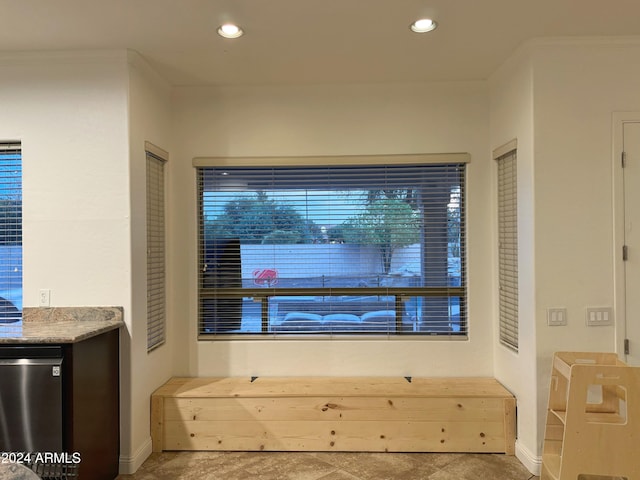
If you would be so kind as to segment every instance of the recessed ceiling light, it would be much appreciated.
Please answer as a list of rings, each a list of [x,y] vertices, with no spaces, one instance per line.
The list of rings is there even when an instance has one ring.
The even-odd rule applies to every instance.
[[[243,35],[243,31],[238,25],[228,23],[221,25],[218,29],[218,34],[225,38],[237,38]]]
[[[410,29],[414,32],[419,33],[424,33],[432,31],[437,27],[437,23],[431,19],[426,18],[420,19],[416,21],[410,25]]]

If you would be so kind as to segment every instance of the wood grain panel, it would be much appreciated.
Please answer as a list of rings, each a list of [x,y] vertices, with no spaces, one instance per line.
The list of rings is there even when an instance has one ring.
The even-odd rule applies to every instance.
[[[440,452],[499,452],[513,454],[515,441],[515,399],[499,382],[490,378],[405,379],[400,377],[290,378],[172,378],[152,395],[152,437],[154,450],[349,451]]]
[[[296,451],[384,451],[407,452],[504,452],[503,424],[495,422],[397,422],[359,421],[347,422],[325,421],[310,422],[306,421],[265,421],[261,422],[243,421],[192,421],[188,422],[166,422],[164,443],[167,450],[207,450]]]
[[[394,421],[404,420],[413,421],[437,421],[442,420],[456,422],[481,421],[502,422],[504,417],[504,399],[460,398],[342,397],[338,398],[332,397],[286,397],[284,398],[218,398],[214,400],[207,398],[165,398],[164,417],[166,421],[177,420],[187,421],[192,420],[212,421],[217,420],[301,420],[314,421],[337,420],[350,421],[359,420]]]

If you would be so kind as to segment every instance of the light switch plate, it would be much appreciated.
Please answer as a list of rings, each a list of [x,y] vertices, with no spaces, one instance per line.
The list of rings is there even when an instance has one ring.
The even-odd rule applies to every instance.
[[[547,322],[548,326],[563,326],[567,325],[567,312],[566,308],[547,308]]]
[[[587,326],[606,326],[613,325],[613,309],[610,307],[586,307],[586,322]]]

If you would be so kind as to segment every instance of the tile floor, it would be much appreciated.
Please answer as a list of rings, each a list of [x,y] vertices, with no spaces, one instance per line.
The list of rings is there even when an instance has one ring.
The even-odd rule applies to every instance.
[[[217,480],[364,480],[528,480],[539,478],[528,472],[514,456],[486,454],[389,453],[345,453],[323,452],[296,453],[274,452],[165,452],[152,454],[134,475],[120,475],[117,480],[184,480],[188,479]]]

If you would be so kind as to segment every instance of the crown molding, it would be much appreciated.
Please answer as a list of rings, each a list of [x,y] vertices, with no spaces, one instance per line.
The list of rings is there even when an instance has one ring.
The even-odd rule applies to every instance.
[[[126,49],[101,49],[97,50],[64,50],[42,51],[27,51],[5,52],[0,53],[0,66],[23,65],[35,65],[50,64],[54,65],[67,64],[88,64],[111,63],[122,63],[127,61],[128,54]]]

